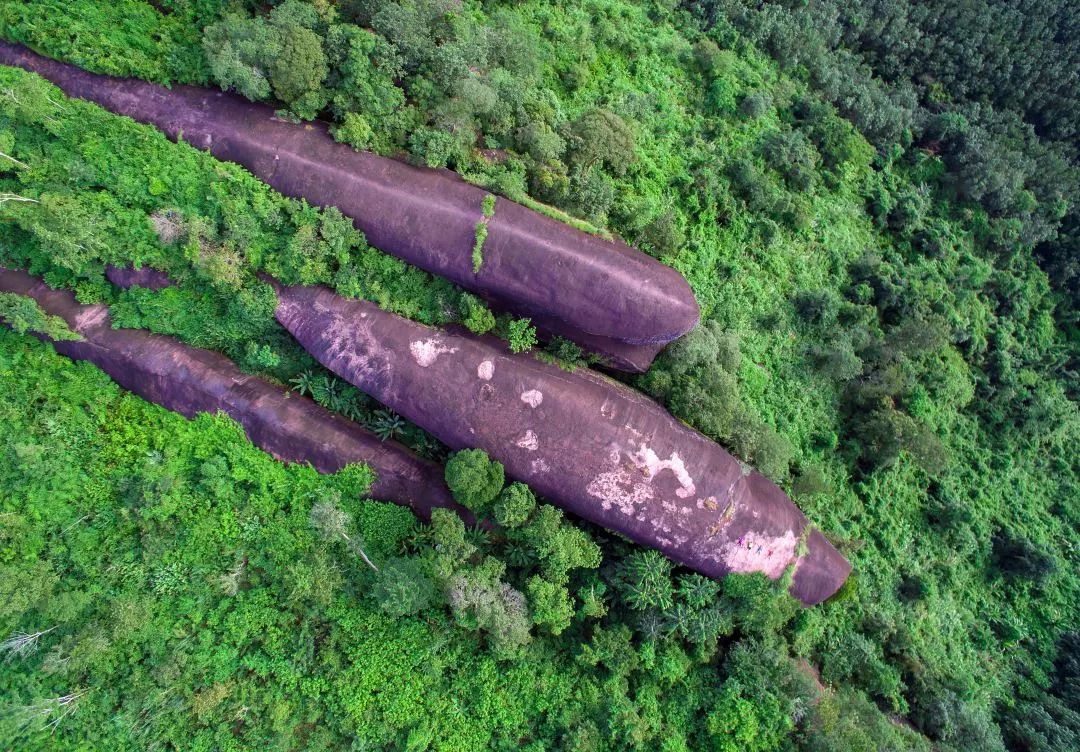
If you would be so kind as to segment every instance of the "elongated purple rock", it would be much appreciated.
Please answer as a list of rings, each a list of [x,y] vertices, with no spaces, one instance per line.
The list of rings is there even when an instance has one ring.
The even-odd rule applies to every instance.
[[[436,507],[453,508],[471,521],[472,516],[451,498],[438,465],[421,459],[395,441],[381,442],[374,434],[303,397],[240,371],[230,360],[216,353],[184,345],[173,338],[130,329],[112,329],[105,305],[79,305],[70,291],[53,290],[24,272],[0,268],[0,291],[30,296],[49,314],[61,317],[84,340],[53,342],[55,349],[68,357],[94,363],[128,391],[191,418],[202,412],[225,412],[241,424],[251,441],[277,458],[290,462],[309,463],[317,470],[329,474],[357,461],[368,464],[378,476],[371,491],[372,497],[409,506],[425,520]]]
[[[242,165],[279,192],[320,206],[335,205],[363,231],[372,245],[479,294],[501,309],[532,318],[542,330],[569,338],[609,358],[611,365],[629,370],[645,370],[661,347],[695,327],[700,313],[690,287],[679,273],[629,246],[590,235],[503,198],[497,200],[482,253],[483,263],[478,273],[473,273],[472,250],[485,192],[445,170],[429,170],[334,143],[321,123],[297,125],[276,118],[272,109],[220,91],[188,86],[169,89],[142,81],[101,76],[38,55],[18,45],[0,42],[0,63],[30,70],[57,84],[68,95],[93,101],[111,111],[157,127],[174,140],[179,138],[218,157]]]
[[[106,266],[105,273],[107,278],[112,284],[125,289],[133,286],[137,286],[153,290],[158,290],[173,286],[172,280],[162,271],[149,267],[143,267],[138,269],[127,267],[117,267],[111,264]]]
[[[833,595],[852,568],[773,482],[745,467],[715,443],[679,422],[655,402],[616,382],[583,368],[570,373],[526,355],[512,355],[495,342],[433,329],[390,314],[369,303],[344,299],[323,288],[278,286],[277,319],[299,342],[328,368],[455,448],[479,447],[504,464],[509,474],[573,513],[660,551],[705,575],[717,577],[733,572],[762,572],[775,579],[794,564],[792,594],[810,605]]]

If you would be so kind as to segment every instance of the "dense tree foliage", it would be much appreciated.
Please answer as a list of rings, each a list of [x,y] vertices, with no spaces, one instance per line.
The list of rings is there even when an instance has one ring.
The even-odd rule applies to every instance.
[[[596,0],[449,3],[436,0],[102,3],[0,2],[0,34],[93,69],[163,81],[214,82],[275,103],[288,117],[326,117],[341,142],[459,171],[468,180],[597,232],[614,232],[683,272],[702,306],[704,325],[665,352],[636,385],[779,481],[854,564],[855,576],[832,601],[800,611],[777,583],[746,576],[715,583],[561,514],[478,456],[449,478],[496,526],[474,530],[441,513],[426,527],[296,468],[284,469],[250,450],[234,430],[203,418],[193,426],[115,392],[96,372],[52,357],[44,346],[4,333],[0,369],[13,385],[2,463],[0,639],[14,659],[0,668],[0,685],[20,711],[0,718],[26,746],[235,746],[590,749],[1059,750],[1076,746],[1080,526],[1076,352],[1076,23],[1066,3],[775,3]],[[530,321],[498,320],[480,301],[371,249],[340,215],[282,199],[234,168],[58,93],[30,75],[0,69],[0,193],[31,201],[0,201],[0,262],[30,269],[111,307],[117,322],[169,332],[228,355],[441,460],[439,444],[318,369],[272,324],[272,297],[255,273],[332,286],[418,320],[498,333],[522,351],[536,344]],[[117,293],[103,281],[103,264],[136,262],[167,270],[177,287]],[[543,356],[580,366],[583,355],[555,342]]]
[[[61,317],[48,315],[32,298],[12,293],[0,293],[0,321],[19,334],[30,332],[42,335],[55,341],[78,340],[82,338],[70,329],[65,321]]]
[[[597,571],[601,551],[591,536],[550,507],[517,508],[529,521],[504,537],[468,530],[455,514],[442,509],[423,527],[402,507],[360,500],[372,477],[358,466],[329,477],[277,462],[248,443],[238,426],[221,416],[187,420],[124,393],[93,367],[68,361],[35,340],[0,329],[0,370],[7,386],[0,421],[6,451],[0,472],[4,498],[0,531],[0,648],[1,734],[18,748],[338,748],[356,746],[450,749],[543,748],[571,739],[687,750],[725,742],[724,725],[701,719],[731,712],[712,689],[723,682],[742,688],[745,703],[762,696],[753,677],[765,668],[780,682],[764,693],[770,702],[751,711],[756,723],[784,731],[792,707],[810,708],[820,694],[785,651],[749,637],[737,644],[763,658],[727,658],[734,668],[692,656],[699,637],[673,632],[646,636],[617,606],[608,611],[613,575]],[[695,575],[679,576],[679,603],[731,614],[750,606],[741,594],[717,599],[717,585]],[[717,635],[733,639],[741,633],[730,617],[719,619],[706,654],[717,656]],[[758,598],[792,600],[763,579],[754,588]]]
[[[1079,300],[1080,250],[1075,230],[1080,222],[1080,154],[1077,150],[1080,96],[1075,74],[1080,65],[1080,35],[1074,6],[1058,0],[943,2],[908,3],[880,0],[867,2],[751,3],[740,0],[690,0],[684,4],[722,36],[738,29],[770,52],[787,71],[805,77],[880,149],[897,143],[938,156],[947,172],[942,182],[959,200],[979,203],[995,221],[1020,236],[1023,253],[1034,248],[1058,290],[1073,299],[1062,315],[1071,322]]]
[[[457,452],[449,457],[446,464],[445,474],[448,487],[457,501],[479,515],[483,515],[487,513],[491,504],[501,492],[505,479],[502,465],[489,459],[483,451],[472,449]]]

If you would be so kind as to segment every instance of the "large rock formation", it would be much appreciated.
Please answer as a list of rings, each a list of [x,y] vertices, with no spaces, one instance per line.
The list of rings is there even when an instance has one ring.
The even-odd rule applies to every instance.
[[[179,138],[221,159],[238,163],[282,193],[321,206],[334,205],[351,218],[374,246],[479,294],[499,308],[530,317],[542,330],[569,338],[609,358],[611,366],[644,371],[662,346],[691,330],[700,312],[689,286],[679,273],[629,246],[584,233],[503,198],[498,198],[483,249],[480,272],[474,274],[471,254],[485,192],[445,170],[430,170],[353,149],[333,141],[322,123],[296,125],[276,118],[272,109],[219,91],[187,86],[168,89],[142,81],[101,76],[38,55],[18,45],[0,42],[0,63],[33,71],[56,84],[70,96],[91,100],[112,111],[158,127],[174,140]]]
[[[277,319],[325,366],[455,448],[480,447],[504,464],[509,474],[573,513],[625,535],[707,575],[717,577],[732,572],[762,572],[775,579],[794,564],[792,593],[809,605],[833,595],[849,574],[850,566],[773,482],[744,466],[711,440],[683,425],[652,400],[616,382],[583,368],[571,373],[527,355],[511,355],[499,343],[433,329],[384,312],[370,303],[344,299],[323,288],[278,287]]]
[[[151,267],[132,268],[128,267],[117,267],[110,264],[105,267],[106,278],[114,285],[126,289],[132,286],[138,286],[153,290],[158,290],[173,286],[173,282],[166,273]]]
[[[409,505],[422,519],[428,519],[434,507],[450,507],[472,520],[468,512],[453,502],[437,464],[423,460],[393,441],[381,442],[374,434],[298,395],[240,371],[230,360],[216,353],[187,346],[174,339],[139,330],[112,329],[105,305],[79,305],[70,291],[53,290],[26,273],[0,268],[0,291],[31,296],[49,314],[61,317],[84,340],[53,342],[55,350],[69,357],[94,363],[128,391],[191,418],[199,412],[225,412],[240,423],[253,443],[281,460],[310,464],[320,472],[331,473],[357,461],[368,464],[378,475],[371,492],[373,498]]]

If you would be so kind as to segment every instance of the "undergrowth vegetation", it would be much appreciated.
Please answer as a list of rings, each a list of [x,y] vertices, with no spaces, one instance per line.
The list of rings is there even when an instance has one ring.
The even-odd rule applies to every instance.
[[[0,682],[37,723],[17,727],[38,744],[168,745],[314,747],[347,743],[442,749],[511,748],[818,749],[1064,750],[1080,740],[1077,549],[1080,545],[1074,255],[1075,156],[1066,152],[1071,102],[1046,83],[1028,111],[980,86],[964,65],[935,83],[914,57],[885,55],[890,29],[855,26],[815,3],[804,13],[776,3],[526,2],[158,2],[0,2],[0,34],[98,71],[233,87],[296,118],[326,117],[342,142],[451,169],[496,193],[616,233],[684,273],[702,306],[703,325],[667,350],[635,385],[781,483],[854,565],[852,581],[829,603],[803,611],[760,579],[736,577],[719,585],[673,569],[665,559],[568,520],[486,466],[449,465],[463,502],[495,516],[502,532],[466,531],[447,517],[415,530],[402,512],[340,496],[352,519],[397,520],[361,533],[378,575],[348,548],[316,538],[301,490],[332,482],[263,458],[221,421],[186,422],[117,393],[100,374],[4,333],[4,378],[14,381],[2,475],[7,486],[3,548],[10,586],[0,631],[39,636],[40,652],[3,666]],[[322,283],[420,321],[501,333],[518,350],[536,343],[528,320],[498,322],[480,301],[370,248],[341,215],[280,198],[237,169],[58,92],[29,74],[0,68],[0,191],[32,200],[0,202],[0,259],[111,306],[117,323],[172,333],[311,394],[389,435],[425,436],[323,374],[276,326],[263,270],[287,282]],[[152,264],[179,282],[162,292],[113,290],[103,278],[104,264]],[[128,500],[124,477],[157,484],[158,429],[175,431],[167,485]],[[162,522],[153,510],[189,485],[202,511]],[[204,491],[201,466],[220,454],[239,463]],[[232,593],[213,582],[241,559],[252,583]],[[34,511],[29,490],[53,482],[49,512]],[[247,538],[240,520],[255,516],[274,538]],[[54,732],[33,730],[79,706]],[[931,38],[948,30],[903,17]]]
[[[806,735],[823,743],[867,734],[836,728],[834,716],[850,714],[844,698],[819,688],[778,642],[775,634],[797,611],[789,596],[763,577],[732,579],[723,586],[694,574],[674,574],[664,558],[594,534],[626,567],[598,570],[600,549],[589,533],[563,519],[560,510],[536,503],[524,485],[503,486],[502,469],[475,454],[451,463],[448,479],[464,501],[493,507],[506,528],[501,536],[465,528],[457,516],[444,510],[422,527],[405,508],[360,500],[372,477],[361,465],[325,477],[306,467],[282,465],[252,446],[229,418],[203,416],[192,422],[120,391],[100,370],[59,357],[40,343],[0,329],[0,369],[7,391],[0,408],[0,435],[10,450],[0,470],[4,501],[0,511],[0,619],[12,636],[1,643],[0,689],[5,705],[0,734],[24,748],[194,749],[392,747],[455,749],[546,749],[553,744],[634,746],[664,734],[666,750],[723,745],[731,732],[746,740],[777,739],[792,730],[792,713],[817,719]],[[873,714],[865,702],[857,710],[897,739],[914,738]],[[626,613],[608,612],[616,594],[630,606]],[[646,637],[637,636],[638,615],[653,625]],[[719,647],[736,636],[742,637],[730,651]]]

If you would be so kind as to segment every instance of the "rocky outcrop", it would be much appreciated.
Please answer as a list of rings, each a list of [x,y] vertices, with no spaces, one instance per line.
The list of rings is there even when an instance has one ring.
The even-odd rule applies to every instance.
[[[218,354],[185,345],[172,338],[137,330],[111,328],[106,306],[78,304],[70,291],[54,290],[26,273],[0,268],[0,291],[31,296],[49,314],[61,317],[83,340],[54,342],[55,350],[69,357],[94,363],[128,391],[188,417],[204,412],[224,412],[241,424],[251,441],[277,458],[288,462],[309,463],[320,472],[331,473],[357,461],[368,464],[378,476],[371,492],[373,498],[407,505],[423,519],[428,519],[434,507],[452,507],[471,521],[472,516],[452,500],[438,465],[419,458],[404,447],[392,441],[383,442],[363,428],[283,388],[241,372],[230,360]]]
[[[126,289],[133,286],[138,286],[153,290],[158,290],[173,286],[173,282],[166,273],[150,267],[135,268],[125,267],[117,267],[111,264],[106,266],[105,271],[106,278],[114,285]]]
[[[324,288],[278,287],[277,318],[322,364],[454,448],[479,447],[504,464],[509,474],[569,511],[650,547],[704,574],[717,577],[733,572],[762,572],[775,579],[794,565],[792,594],[811,605],[831,596],[843,583],[852,568],[774,483],[737,461],[715,443],[676,420],[659,405],[623,385],[583,368],[570,373],[526,355],[512,355],[498,342],[433,329],[384,312],[371,303],[343,299]]]
[[[575,341],[607,357],[611,365],[628,370],[645,370],[660,348],[695,327],[700,313],[690,287],[679,273],[629,246],[590,235],[500,197],[488,223],[479,272],[473,271],[472,250],[485,192],[445,170],[430,170],[353,149],[333,141],[322,123],[296,125],[276,118],[272,109],[220,91],[187,86],[168,89],[142,81],[101,76],[38,55],[18,45],[0,42],[0,62],[33,71],[56,84],[69,95],[93,101],[109,110],[158,127],[173,139],[181,139],[218,157],[239,164],[283,194],[324,206],[333,204],[353,220],[374,246],[479,294],[500,309],[531,318],[543,330]]]

